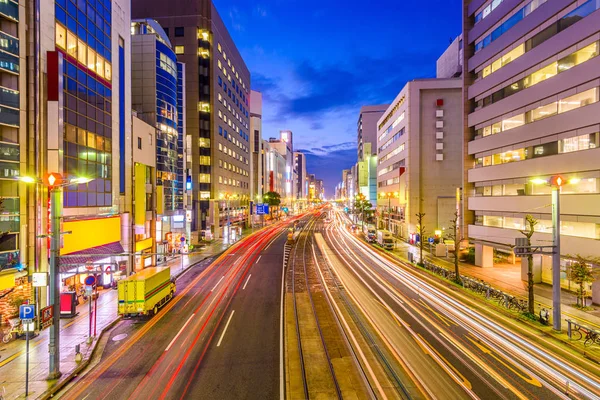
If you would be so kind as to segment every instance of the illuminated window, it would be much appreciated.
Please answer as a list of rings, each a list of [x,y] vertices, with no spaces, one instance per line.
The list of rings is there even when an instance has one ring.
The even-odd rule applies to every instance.
[[[68,31],[67,32],[67,54],[75,58],[77,58],[77,40],[75,35]]]
[[[201,112],[205,112],[206,113],[210,112],[210,104],[206,102],[199,102],[198,106],[198,110]]]
[[[199,195],[200,199],[205,199],[203,200],[210,199],[210,192],[206,192],[203,191],[199,192]]]
[[[199,179],[198,182],[201,183],[210,183],[210,174],[208,174],[200,173],[198,179]]]
[[[569,97],[563,99],[558,102],[558,112],[560,113],[565,112],[587,105],[591,104],[598,101],[597,88],[592,88],[592,89],[585,91]]]
[[[86,44],[81,40],[78,40],[78,61],[84,65],[87,65],[87,48]]]
[[[203,58],[205,59],[209,58],[209,51],[207,49],[199,48],[198,51],[198,55]]]
[[[199,147],[202,148],[210,148],[210,139],[208,138],[199,138]]]
[[[199,165],[211,165],[211,160],[210,156],[199,156]]]
[[[112,80],[112,68],[111,64],[107,61],[105,63],[105,79],[108,80]]]
[[[220,60],[217,61],[218,67],[220,69],[222,69],[222,64]]]
[[[96,52],[90,47],[88,47],[88,53],[87,62],[88,60],[87,66],[90,71],[94,71],[95,73],[96,57]]]
[[[56,45],[62,49],[66,49],[66,28],[61,25],[57,23],[56,26]]]
[[[96,74],[99,76],[104,78],[104,60],[101,56],[97,55],[96,60]]]
[[[222,48],[220,43],[217,44],[219,45],[217,45],[219,53],[221,53],[222,52]]]
[[[184,54],[184,46],[182,45],[176,45],[175,48],[175,54],[179,55]]]
[[[219,176],[218,179],[218,183],[222,184],[223,182],[222,176]]]

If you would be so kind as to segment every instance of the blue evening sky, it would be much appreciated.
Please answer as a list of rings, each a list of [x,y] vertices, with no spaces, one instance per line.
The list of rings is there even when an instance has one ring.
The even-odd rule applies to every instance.
[[[326,197],[332,197],[334,187],[341,179],[342,169],[351,167],[356,161],[356,123],[361,105],[390,103],[408,80],[435,76],[435,62],[449,44],[460,32],[461,1],[457,0],[369,0],[365,1],[353,0],[213,0],[231,34],[251,73],[252,89],[263,92],[263,138],[278,137],[280,130],[292,129],[294,136],[294,148],[307,152],[309,173],[314,173],[325,181]]]

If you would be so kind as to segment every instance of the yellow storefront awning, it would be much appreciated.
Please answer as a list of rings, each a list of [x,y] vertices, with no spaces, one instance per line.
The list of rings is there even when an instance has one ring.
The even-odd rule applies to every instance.
[[[135,243],[135,250],[136,252],[140,252],[149,248],[152,248],[154,242],[153,238],[149,238],[142,240]]]
[[[81,220],[65,221],[63,229],[72,233],[63,236],[64,244],[60,251],[61,256],[100,246],[106,245],[111,243],[120,242],[121,238],[121,221],[120,216],[113,216],[115,217],[98,218]]]

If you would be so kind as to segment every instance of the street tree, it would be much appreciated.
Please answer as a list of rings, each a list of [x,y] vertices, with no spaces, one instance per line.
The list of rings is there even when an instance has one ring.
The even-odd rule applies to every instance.
[[[360,194],[360,195],[356,196],[355,200],[353,204],[354,209],[361,215],[361,229],[364,225],[365,213],[367,213],[371,208],[371,203],[367,200],[366,200],[364,195]]]
[[[263,196],[263,202],[268,204],[269,206],[269,214],[273,213],[272,212],[272,207],[278,207],[281,203],[281,198],[280,193],[272,191],[268,191],[270,192],[266,192]]]
[[[533,263],[533,254],[527,254],[528,272],[527,274],[528,278],[527,287],[528,291],[528,313],[535,316],[534,291]],[[527,248],[531,251],[531,239],[535,231],[535,227],[539,222],[530,214],[526,215],[526,220],[527,230],[520,231],[527,239]]]
[[[586,295],[585,284],[594,282],[597,277],[598,273],[597,271],[593,269],[593,264],[600,265],[600,260],[596,259],[586,258],[577,254],[575,257],[569,256],[575,259],[575,262],[571,264],[568,270],[569,272],[569,279],[579,286],[577,293],[577,304],[585,308],[585,299]]]
[[[458,212],[454,212],[454,217],[451,221],[450,229],[450,233],[446,235],[448,239],[454,241],[455,250],[454,251],[454,256],[455,280],[457,283],[461,284],[459,269],[459,254],[460,242],[461,240],[459,236],[459,216]]]
[[[417,218],[417,228],[419,235],[419,244],[420,256],[419,261],[421,266],[425,265],[424,264],[423,254],[424,246],[424,238],[426,234],[426,230],[424,224],[423,225],[424,218],[426,214],[421,212],[420,212],[416,214],[415,214]]]

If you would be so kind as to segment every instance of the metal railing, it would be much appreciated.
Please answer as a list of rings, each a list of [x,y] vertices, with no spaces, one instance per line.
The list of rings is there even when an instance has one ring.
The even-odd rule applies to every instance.
[[[567,333],[570,340],[584,340],[584,346],[587,346],[595,344],[600,345],[600,331],[587,326],[581,324],[573,320],[567,319]]]

